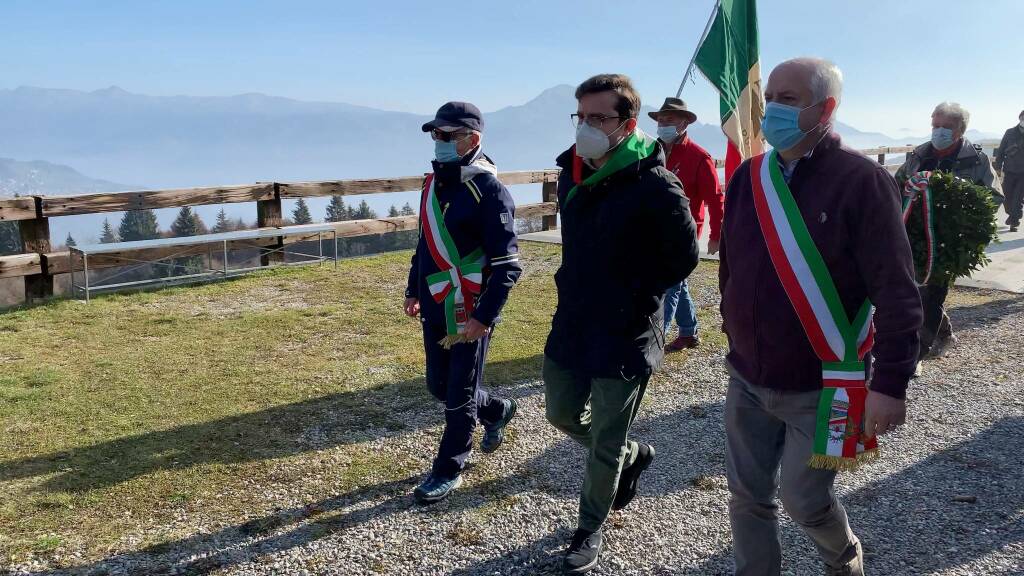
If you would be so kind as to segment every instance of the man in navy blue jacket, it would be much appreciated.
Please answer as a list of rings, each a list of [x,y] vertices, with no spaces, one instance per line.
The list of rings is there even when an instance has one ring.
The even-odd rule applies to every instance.
[[[435,119],[423,125],[422,130],[430,133],[435,143],[434,171],[425,178],[420,207],[421,233],[408,278],[404,311],[410,317],[420,316],[423,325],[427,385],[432,395],[445,404],[445,427],[431,472],[414,494],[422,504],[443,500],[462,484],[461,473],[472,447],[472,434],[478,418],[486,429],[480,448],[485,454],[495,451],[503,441],[505,428],[518,409],[515,400],[498,398],[481,387],[483,371],[491,334],[510,292],[521,273],[514,223],[514,204],[508,191],[496,176],[496,167],[481,149],[483,118],[477,107],[467,102],[448,102],[439,109]]]

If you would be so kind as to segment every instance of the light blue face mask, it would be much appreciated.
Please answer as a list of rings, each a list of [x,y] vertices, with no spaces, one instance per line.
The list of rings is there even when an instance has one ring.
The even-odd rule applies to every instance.
[[[938,127],[933,129],[931,138],[931,142],[934,148],[940,150],[946,149],[953,145],[954,141],[952,129]]]
[[[435,140],[435,159],[441,163],[455,162],[460,160],[461,158],[457,151],[458,142],[454,141],[445,142],[440,140]]]
[[[805,132],[799,128],[799,116],[802,111],[817,105],[817,103],[802,109],[795,107],[772,102],[766,105],[764,118],[761,124],[762,132],[767,142],[774,148],[779,151],[787,150],[797,145],[809,132]]]
[[[679,135],[678,126],[670,125],[668,126],[658,126],[657,131],[658,138],[667,143],[673,142]]]

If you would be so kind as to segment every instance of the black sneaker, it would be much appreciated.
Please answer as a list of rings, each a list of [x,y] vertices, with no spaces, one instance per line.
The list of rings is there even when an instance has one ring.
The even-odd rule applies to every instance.
[[[620,510],[629,504],[637,494],[639,478],[642,472],[650,466],[656,454],[654,447],[647,444],[639,443],[638,448],[638,454],[633,464],[621,471],[617,490],[612,506],[612,510]]]
[[[598,565],[600,553],[603,543],[603,536],[600,530],[594,532],[578,529],[573,535],[564,557],[563,568],[566,574],[582,574],[590,572]]]
[[[485,424],[484,428],[485,430],[484,435],[481,441],[481,451],[486,454],[496,451],[501,445],[504,439],[504,430],[516,413],[518,408],[517,403],[514,399],[508,399],[504,416],[498,421],[492,424]]]

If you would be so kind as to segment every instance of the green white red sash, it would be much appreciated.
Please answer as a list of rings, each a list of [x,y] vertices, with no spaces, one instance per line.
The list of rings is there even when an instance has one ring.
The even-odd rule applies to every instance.
[[[923,280],[919,282],[922,286],[928,283],[933,268],[934,256],[934,223],[932,205],[932,195],[929,184],[932,171],[921,171],[911,176],[905,184],[903,194],[903,221],[906,226],[915,206],[920,205],[923,219],[926,254],[926,261]]]
[[[447,348],[462,341],[461,331],[472,314],[476,300],[482,289],[482,274],[486,259],[483,250],[479,248],[464,257],[460,256],[456,245],[446,228],[442,211],[434,189],[434,174],[428,174],[425,179],[420,211],[423,235],[432,258],[439,271],[426,277],[428,288],[434,300],[444,306],[447,336],[440,343]]]
[[[812,238],[780,168],[775,150],[752,158],[750,167],[754,202],[758,218],[774,267],[815,353],[822,362],[823,389],[819,403],[813,453],[809,465],[816,468],[853,469],[863,457],[876,455],[877,445],[875,438],[865,439],[863,423],[866,394],[864,357],[873,345],[873,306],[866,300],[851,323],[826,265]]]

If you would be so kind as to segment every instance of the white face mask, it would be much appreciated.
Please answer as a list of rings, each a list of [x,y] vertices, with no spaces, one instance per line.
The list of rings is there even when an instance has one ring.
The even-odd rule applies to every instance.
[[[593,159],[601,158],[613,147],[609,137],[601,130],[592,126],[585,122],[581,122],[576,131],[576,154],[582,158]],[[624,123],[616,129],[616,132],[626,124]]]

